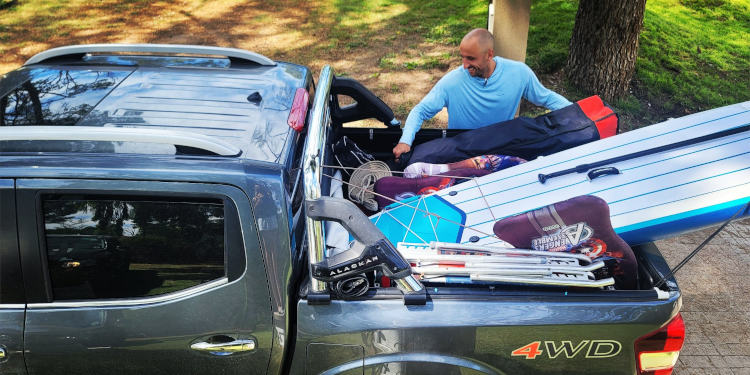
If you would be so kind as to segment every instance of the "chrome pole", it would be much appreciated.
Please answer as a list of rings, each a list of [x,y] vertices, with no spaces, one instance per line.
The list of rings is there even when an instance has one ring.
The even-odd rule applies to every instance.
[[[303,171],[304,191],[306,200],[314,200],[321,197],[321,188],[320,184],[325,153],[327,129],[331,126],[330,108],[329,103],[331,87],[334,75],[331,67],[327,65],[321,70],[311,112],[311,117],[307,131],[307,140],[303,160]],[[307,216],[305,220],[307,225],[307,238],[309,246],[309,259],[310,265],[322,262],[325,258],[325,235],[323,222]],[[311,275],[311,292],[316,293],[327,292],[326,283],[316,279]]]

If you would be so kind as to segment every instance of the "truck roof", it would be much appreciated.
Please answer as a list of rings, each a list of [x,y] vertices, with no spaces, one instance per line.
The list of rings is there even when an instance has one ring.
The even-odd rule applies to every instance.
[[[34,57],[23,67],[7,74],[0,81],[0,105],[3,109],[0,126],[78,126],[153,129],[183,132],[211,137],[241,149],[240,158],[274,162],[282,162],[285,145],[293,132],[288,121],[297,89],[305,87],[310,78],[309,69],[299,65],[272,61],[260,55],[238,56],[231,49],[197,50],[202,55],[188,56],[193,50],[173,48],[162,52],[180,52],[179,55],[152,55],[158,52],[119,51],[115,48],[99,48],[76,46],[55,53]],[[99,50],[116,52],[95,52]]]

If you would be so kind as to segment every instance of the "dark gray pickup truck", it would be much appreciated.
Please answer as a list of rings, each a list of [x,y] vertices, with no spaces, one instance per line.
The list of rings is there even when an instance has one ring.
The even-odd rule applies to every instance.
[[[636,290],[507,284],[423,283],[411,273],[410,265],[352,202],[327,196],[332,176],[330,144],[345,135],[378,158],[386,159],[401,133],[390,109],[355,80],[338,77],[326,66],[315,84],[308,68],[236,49],[169,45],[93,45],[64,47],[43,52],[0,79],[0,371],[4,374],[464,374],[670,374],[684,339],[680,291],[672,277],[659,289],[654,286],[670,270],[655,245],[635,246],[639,282]],[[324,220],[341,222],[356,241],[351,250],[326,258]],[[349,127],[345,124],[371,117],[386,124],[377,128]],[[417,143],[445,135],[440,129],[421,130]],[[390,283],[373,282],[372,272],[389,276]]]

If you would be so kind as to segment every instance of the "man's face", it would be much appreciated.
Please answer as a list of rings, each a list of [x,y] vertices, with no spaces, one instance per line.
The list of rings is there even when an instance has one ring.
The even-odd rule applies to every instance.
[[[463,67],[469,72],[471,76],[488,78],[489,74],[490,62],[492,57],[488,50],[483,50],[475,38],[467,40],[461,42],[459,49],[462,59]]]

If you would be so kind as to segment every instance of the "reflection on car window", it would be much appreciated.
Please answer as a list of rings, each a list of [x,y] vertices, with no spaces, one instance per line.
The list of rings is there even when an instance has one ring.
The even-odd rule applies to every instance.
[[[0,126],[39,125],[74,125],[94,108],[97,103],[123,79],[131,72],[125,71],[59,70],[55,69],[34,69],[18,73],[28,74],[29,78],[8,94],[0,99],[0,109],[2,113],[0,120]]]
[[[106,298],[129,298],[159,295],[192,287],[224,276],[224,232],[224,207],[221,201],[204,202],[124,199],[71,199],[49,197],[43,200],[44,224],[48,265],[55,300],[72,300]]]

